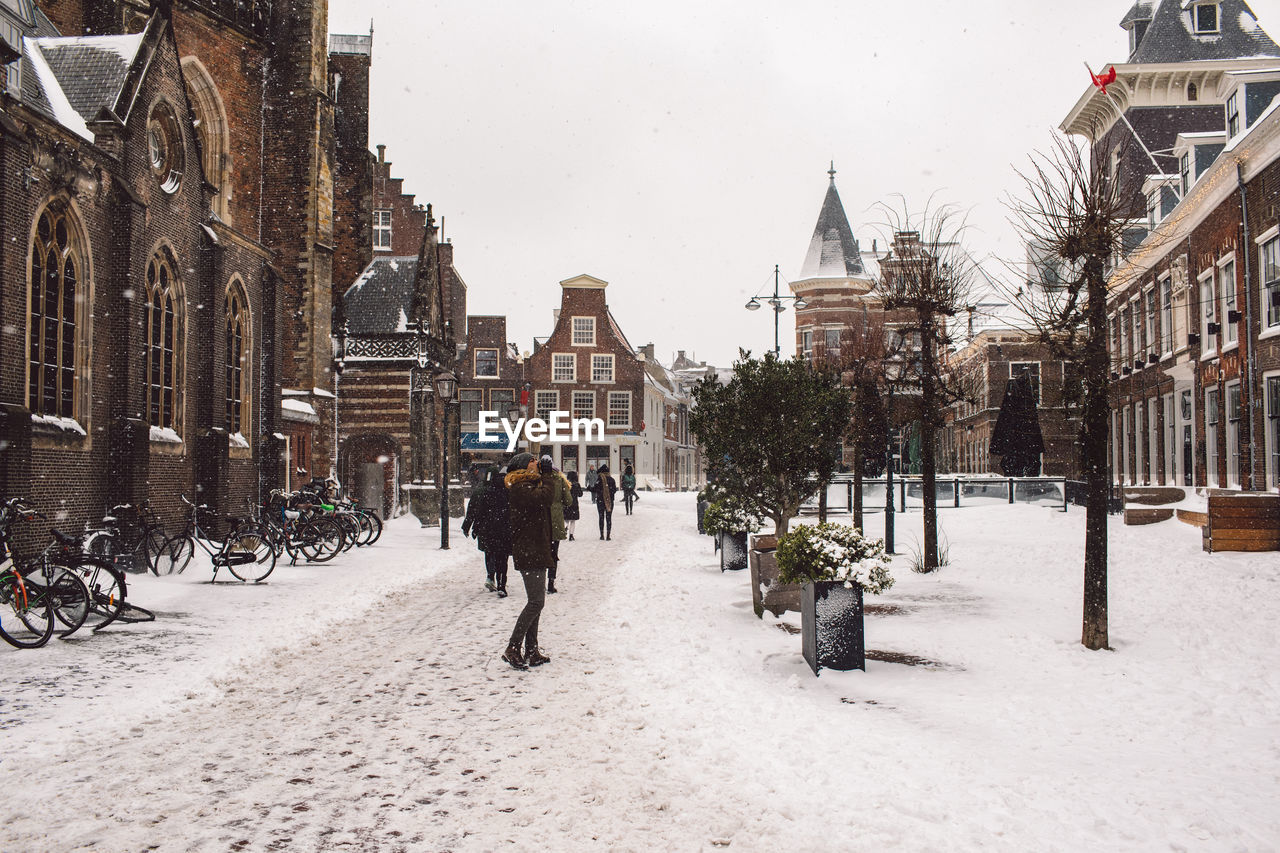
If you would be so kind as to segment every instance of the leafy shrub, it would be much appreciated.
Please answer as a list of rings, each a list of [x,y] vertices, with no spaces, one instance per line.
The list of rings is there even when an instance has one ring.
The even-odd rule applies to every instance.
[[[776,554],[780,578],[784,583],[799,584],[820,581],[842,581],[847,586],[858,585],[871,594],[878,594],[892,587],[894,580],[889,572],[890,558],[885,554],[882,540],[867,538],[854,526],[832,522],[825,522],[815,525],[800,525],[780,537]]]

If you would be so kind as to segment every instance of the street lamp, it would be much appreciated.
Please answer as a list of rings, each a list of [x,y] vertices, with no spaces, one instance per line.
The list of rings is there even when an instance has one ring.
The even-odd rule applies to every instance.
[[[774,312],[775,338],[774,352],[776,357],[780,357],[779,321],[781,313],[786,310],[783,300],[794,300],[794,306],[797,311],[808,307],[808,303],[800,296],[781,295],[779,287],[779,267],[775,264],[773,294],[766,300]],[[758,296],[769,294],[758,294],[750,299],[744,307],[750,311],[756,311],[762,307]]]
[[[448,369],[443,369],[434,376],[434,384],[440,407],[440,418],[438,426],[439,457],[439,472],[438,485],[440,493],[441,550],[449,550],[449,535],[448,520],[449,516],[448,493],[448,438],[447,434],[448,418],[448,407],[454,398],[457,386],[457,379]]]

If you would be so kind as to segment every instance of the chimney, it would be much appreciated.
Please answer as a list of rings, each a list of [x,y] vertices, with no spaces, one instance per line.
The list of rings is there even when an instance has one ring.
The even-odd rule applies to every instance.
[[[656,360],[655,350],[655,346],[652,342],[641,347],[640,350],[644,355],[646,360],[652,362]]]
[[[378,163],[385,164],[385,154],[386,144],[380,144],[376,146],[378,154]]]

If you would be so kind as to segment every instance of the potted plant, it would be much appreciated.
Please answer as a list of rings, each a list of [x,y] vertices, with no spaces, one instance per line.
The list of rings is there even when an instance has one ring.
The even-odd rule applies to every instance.
[[[712,502],[723,496],[723,491],[718,488],[714,483],[710,483],[699,491],[697,498],[697,525],[699,534],[707,534],[704,524],[704,520],[705,512]]]
[[[747,568],[747,542],[748,534],[758,528],[761,522],[758,514],[741,499],[731,495],[726,495],[707,507],[703,520],[704,530],[716,537],[721,555],[721,571]]]
[[[894,581],[889,572],[890,558],[885,554],[882,541],[867,538],[854,526],[825,521],[816,525],[801,525],[780,537],[776,554],[780,578],[787,583],[803,584],[801,609],[803,653],[815,674],[823,667],[839,670],[865,669],[865,651],[863,625],[863,592],[878,594],[892,587]]]

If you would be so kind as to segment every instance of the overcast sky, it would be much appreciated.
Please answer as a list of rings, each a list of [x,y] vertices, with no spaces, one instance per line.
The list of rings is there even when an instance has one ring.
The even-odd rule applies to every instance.
[[[973,253],[1007,258],[1020,252],[1000,199],[1020,186],[1013,169],[1050,142],[1051,133],[1089,84],[1083,62],[1098,67],[1127,57],[1126,33],[1117,26],[1132,0],[918,2],[707,0],[652,0],[642,3],[565,0],[453,0],[331,0],[330,31],[344,34],[374,31],[371,146],[384,142],[407,191],[433,206],[468,288],[469,314],[507,314],[509,338],[523,350],[551,332],[562,280],[583,272],[607,280],[609,306],[633,345],[653,342],[664,364],[681,348],[714,364],[728,365],[742,346],[760,354],[774,344],[771,312],[742,309],[749,296],[772,289],[774,264],[785,280],[797,278],[826,191],[829,160],[854,233],[867,247],[885,220],[876,206],[901,193],[916,208],[932,197],[968,210]],[[1280,39],[1280,0],[1254,0],[1250,4],[1267,32]],[[782,314],[783,353],[794,351],[794,316]]]

